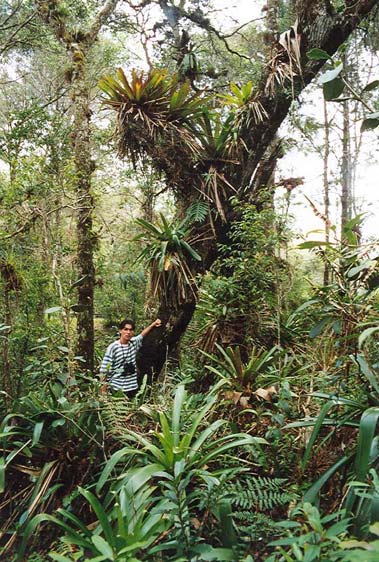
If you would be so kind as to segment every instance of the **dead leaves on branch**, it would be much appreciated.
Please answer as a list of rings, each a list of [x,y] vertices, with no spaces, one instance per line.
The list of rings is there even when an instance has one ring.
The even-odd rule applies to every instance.
[[[266,91],[270,96],[274,95],[277,86],[283,87],[287,83],[291,83],[292,97],[295,97],[294,84],[295,78],[302,75],[301,60],[301,46],[302,36],[298,28],[298,23],[297,19],[295,23],[291,28],[280,35],[277,42],[274,46],[274,53],[268,64],[268,70],[269,72],[265,87]]]

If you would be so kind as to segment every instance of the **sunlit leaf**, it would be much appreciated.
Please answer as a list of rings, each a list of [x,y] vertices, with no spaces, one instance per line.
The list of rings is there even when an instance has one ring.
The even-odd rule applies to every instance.
[[[321,76],[319,80],[320,84],[325,84],[325,83],[333,81],[339,76],[343,69],[343,64],[339,63],[336,67],[332,69],[327,71],[323,74]]]

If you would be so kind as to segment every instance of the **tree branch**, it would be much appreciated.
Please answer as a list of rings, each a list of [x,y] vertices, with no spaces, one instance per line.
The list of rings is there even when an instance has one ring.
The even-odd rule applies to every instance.
[[[89,31],[86,35],[86,38],[89,44],[92,45],[96,38],[101,28],[107,21],[114,11],[119,1],[120,0],[107,0],[104,6],[98,13]]]
[[[325,7],[323,12],[314,13],[307,3],[308,9],[304,8],[299,15],[298,28],[300,52],[299,57],[299,68],[295,69],[290,60],[291,43],[287,51],[282,47],[280,58],[277,59],[276,66],[268,66],[265,74],[262,79],[256,99],[262,104],[267,114],[267,118],[244,132],[243,139],[247,148],[246,156],[240,167],[243,172],[239,179],[242,184],[248,185],[256,167],[265,151],[275,136],[276,132],[286,116],[294,98],[312,81],[325,62],[309,60],[306,55],[309,50],[316,47],[325,50],[329,55],[333,55],[339,47],[359,25],[360,21],[379,5],[377,0],[357,0],[354,4],[354,11],[350,5],[343,13],[333,14]],[[274,81],[276,77],[280,77],[280,70],[286,67],[291,73],[291,78],[287,73],[287,79]],[[269,80],[276,85],[270,91],[267,86]]]
[[[14,31],[7,40],[7,41],[0,51],[0,55],[1,55],[11,46],[13,38],[18,34],[20,30],[24,28],[30,21],[32,21],[37,14],[37,10],[32,13],[32,15],[20,24],[18,25]]]

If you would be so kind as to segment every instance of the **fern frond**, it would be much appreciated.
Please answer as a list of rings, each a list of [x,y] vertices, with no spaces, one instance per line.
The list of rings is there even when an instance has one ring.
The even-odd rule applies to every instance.
[[[208,202],[199,200],[192,203],[188,208],[186,214],[186,219],[188,224],[199,223],[203,223],[209,211],[209,206]]]
[[[285,505],[295,499],[295,494],[285,488],[287,480],[282,478],[272,478],[255,476],[238,480],[235,484],[231,485],[227,495],[234,507],[239,508],[245,513],[249,510],[258,511],[270,511],[276,507]],[[234,512],[234,518],[238,513]]]

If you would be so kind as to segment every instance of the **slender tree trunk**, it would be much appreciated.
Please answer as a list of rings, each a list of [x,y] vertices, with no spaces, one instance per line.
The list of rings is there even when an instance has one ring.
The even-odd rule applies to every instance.
[[[7,410],[9,409],[11,402],[12,393],[11,374],[11,368],[9,358],[9,340],[7,335],[3,341],[3,359],[2,386],[4,390],[5,394],[5,402]],[[4,295],[5,317],[5,325],[12,326],[11,301],[11,291],[6,280],[4,280]]]
[[[347,100],[343,102],[343,125],[342,148],[341,175],[341,231],[343,232],[346,224],[351,218],[351,208],[352,186],[352,171],[351,150],[350,127],[349,102]]]
[[[323,183],[324,205],[325,227],[325,240],[328,244],[330,240],[330,203],[329,180],[329,165],[330,143],[330,128],[326,100],[324,100],[324,143],[323,166]],[[327,260],[324,265],[324,272],[323,281],[325,287],[330,284],[330,268]]]
[[[91,187],[91,177],[93,170],[93,166],[91,158],[90,129],[90,117],[91,113],[89,99],[89,94],[85,72],[84,56],[76,65],[76,77],[72,87],[72,98],[74,109],[74,124],[73,145],[76,176],[77,214],[77,270],[80,281],[77,292],[78,296],[78,316],[77,331],[78,335],[77,348],[76,354],[84,358],[84,367],[92,371],[94,367],[94,293],[95,271],[93,258],[96,243],[93,231],[93,220],[94,200]]]
[[[47,4],[40,0],[36,0],[37,9],[40,16],[45,22],[66,51],[72,70],[72,74],[69,79],[70,93],[72,101],[72,111],[74,119],[73,128],[73,155],[75,167],[75,184],[77,212],[77,261],[78,281],[77,328],[78,336],[76,353],[84,359],[79,367],[93,371],[94,365],[94,290],[95,277],[94,254],[96,242],[93,230],[93,219],[94,201],[91,184],[91,177],[94,170],[94,164],[91,158],[91,138],[90,121],[91,117],[90,100],[90,84],[86,72],[89,55],[101,29],[115,9],[119,0],[106,0],[93,19],[88,29],[72,29],[65,9],[59,10],[64,5],[58,0],[53,0]]]
[[[269,43],[274,46],[276,37],[279,31],[278,28],[278,18],[279,4],[279,0],[267,0],[266,7],[267,16],[266,17],[266,22],[267,26]]]

